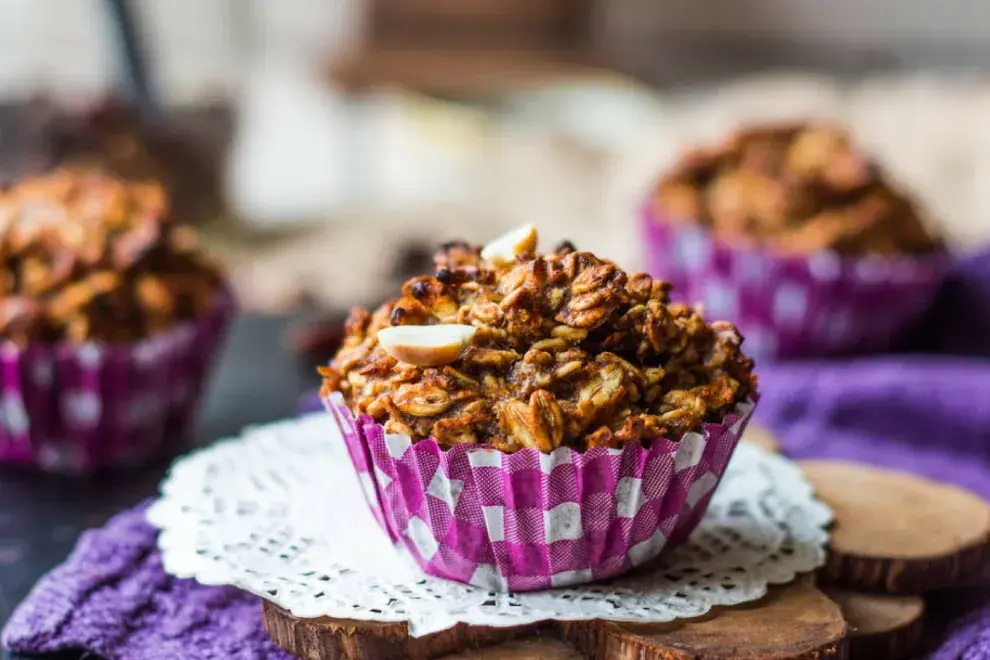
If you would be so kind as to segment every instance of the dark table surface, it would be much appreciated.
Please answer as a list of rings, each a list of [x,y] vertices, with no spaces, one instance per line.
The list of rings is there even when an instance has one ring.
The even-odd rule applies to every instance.
[[[245,316],[236,322],[219,365],[213,376],[194,437],[148,466],[126,473],[108,473],[86,478],[71,478],[0,469],[0,628],[6,622],[14,608],[27,594],[39,577],[62,561],[68,555],[81,531],[102,524],[114,513],[134,505],[153,494],[171,459],[189,449],[238,432],[245,425],[278,419],[293,414],[300,394],[318,383],[315,372],[292,357],[283,346],[283,333],[290,319],[280,317]],[[3,658],[20,657],[1,654]]]

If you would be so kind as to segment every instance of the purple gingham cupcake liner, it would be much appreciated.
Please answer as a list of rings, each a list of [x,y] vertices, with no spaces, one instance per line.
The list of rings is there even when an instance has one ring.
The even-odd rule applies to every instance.
[[[209,314],[135,343],[34,343],[21,348],[9,342],[0,346],[0,463],[24,465],[54,472],[80,473],[114,465],[138,464],[163,448],[167,439],[182,437],[193,424],[209,369],[221,346],[234,311],[234,298],[225,291]]]
[[[868,352],[889,349],[926,311],[952,262],[947,251],[927,256],[880,257],[876,256],[846,257],[825,251],[805,257],[780,255],[764,249],[734,248],[716,239],[695,223],[670,223],[656,215],[650,204],[644,205],[640,218],[648,274],[673,284],[672,299],[691,304],[701,303],[708,318],[728,320],[735,324],[746,338],[747,353],[758,360]]]
[[[496,591],[526,591],[580,584],[617,576],[649,561],[684,541],[701,519],[756,405],[756,398],[738,405],[721,423],[705,424],[701,432],[687,434],[678,442],[655,439],[648,449],[632,442],[620,450],[597,447],[583,453],[564,446],[546,455],[530,448],[508,454],[486,446],[455,446],[444,451],[433,438],[413,443],[408,436],[389,434],[368,416],[355,417],[338,392],[323,399],[336,420],[374,516],[393,542],[401,543],[426,573]]]

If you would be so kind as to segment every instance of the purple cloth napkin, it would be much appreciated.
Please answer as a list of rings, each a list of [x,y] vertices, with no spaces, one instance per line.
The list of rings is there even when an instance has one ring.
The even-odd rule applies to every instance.
[[[777,432],[787,452],[796,458],[819,457],[847,458],[905,470],[970,488],[990,499],[990,252],[962,263],[941,292],[932,312],[903,353],[853,361],[793,362],[762,367],[762,398],[756,414],[761,423]],[[156,548],[154,531],[143,519],[143,507],[119,515],[102,529],[86,533],[68,561],[43,579],[9,622],[2,639],[13,650],[43,653],[68,648],[85,648],[110,658],[285,658],[262,633],[258,598],[227,588],[208,587],[164,575]],[[990,587],[976,588],[931,596],[927,657],[937,660],[990,658]],[[311,394],[300,402],[301,411],[319,409],[319,399]]]
[[[156,530],[145,521],[146,503],[113,517],[103,528],[84,532],[67,561],[44,577],[14,613],[3,632],[3,645],[15,652],[48,653],[81,648],[111,659],[172,660],[185,657],[207,660],[288,660],[291,656],[278,649],[262,631],[260,599],[234,588],[202,586],[194,581],[174,578],[164,572],[156,544]]]

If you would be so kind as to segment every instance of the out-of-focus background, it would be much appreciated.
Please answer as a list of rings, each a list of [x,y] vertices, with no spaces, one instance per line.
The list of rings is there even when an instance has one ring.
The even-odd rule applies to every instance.
[[[407,273],[419,271],[436,242],[458,237],[482,241],[522,222],[538,222],[545,241],[568,238],[633,268],[639,266],[634,213],[652,178],[685,143],[712,138],[744,119],[801,116],[840,118],[927,206],[962,250],[990,237],[990,122],[990,5],[980,0],[708,0],[704,2],[624,0],[149,0],[130,3],[156,106],[142,116],[187,141],[178,143],[131,128],[126,112],[107,110],[104,98],[127,94],[120,82],[122,49],[113,18],[115,3],[102,0],[0,0],[0,171],[9,178],[83,144],[130,171],[158,174],[180,192],[180,208],[231,266],[245,308],[282,311],[302,305],[335,308],[382,299]]]

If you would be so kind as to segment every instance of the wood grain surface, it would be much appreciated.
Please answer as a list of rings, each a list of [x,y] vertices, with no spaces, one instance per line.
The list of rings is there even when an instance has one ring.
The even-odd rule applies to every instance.
[[[853,658],[876,660],[895,660],[912,657],[920,644],[924,628],[924,616],[925,608],[923,599],[917,596],[896,596],[884,594],[867,594],[827,589],[826,594],[838,604],[850,628],[850,650]]]
[[[842,461],[811,460],[800,463],[820,498],[833,509],[835,516],[829,547],[828,560],[820,575],[824,583],[860,591],[881,591],[900,594],[917,594],[954,586],[985,571],[990,560],[990,506],[977,495],[956,487],[940,484],[908,474]]]
[[[419,638],[410,638],[405,623],[382,623],[326,618],[303,620],[272,604],[264,603],[265,630],[280,647],[306,660],[331,660],[413,658],[488,658],[561,660],[584,657],[612,660],[670,660],[740,658],[755,660],[804,660],[848,657],[847,627],[839,607],[815,587],[807,575],[787,586],[772,589],[767,597],[753,604],[719,610],[702,619],[659,625],[623,624],[599,621],[552,623],[504,629],[463,626]]]

